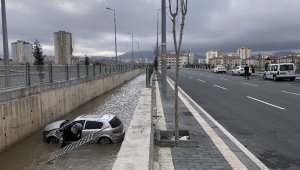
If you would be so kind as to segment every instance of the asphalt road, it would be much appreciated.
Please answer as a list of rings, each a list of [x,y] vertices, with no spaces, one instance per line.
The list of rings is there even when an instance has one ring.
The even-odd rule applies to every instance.
[[[300,80],[290,81],[282,81],[274,82],[270,80],[263,80],[261,76],[250,76],[250,80],[245,80],[243,76],[234,76],[229,73],[225,74],[216,74],[211,71],[190,69],[181,69],[179,73],[179,86],[195,101],[223,126],[268,167],[272,169],[300,169]],[[174,80],[175,74],[175,69],[167,69],[167,76]]]

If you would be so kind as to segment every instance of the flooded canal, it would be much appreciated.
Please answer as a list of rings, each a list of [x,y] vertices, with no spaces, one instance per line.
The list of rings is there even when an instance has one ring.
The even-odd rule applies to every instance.
[[[58,144],[48,144],[42,141],[42,128],[36,132],[10,148],[0,153],[0,170],[39,170],[41,169],[46,170],[69,169],[75,170],[90,169],[95,169],[102,170],[111,169],[122,143],[105,145],[93,144],[86,144],[62,156],[55,160],[50,164],[45,163],[52,154],[59,148]],[[138,102],[138,99],[141,93],[141,89],[145,87],[145,75],[141,75],[126,84],[107,93],[83,105],[61,118],[59,119],[66,119],[71,120],[80,115],[92,113],[108,113],[116,115],[121,119],[124,125],[125,129],[127,129],[130,123],[133,113]]]

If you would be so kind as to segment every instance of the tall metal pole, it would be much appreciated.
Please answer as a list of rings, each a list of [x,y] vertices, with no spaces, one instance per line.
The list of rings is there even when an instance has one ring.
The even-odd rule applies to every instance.
[[[128,32],[128,34],[131,34],[132,36],[132,62],[134,62],[134,56],[133,43],[133,33]]]
[[[3,42],[4,59],[5,75],[5,86],[8,87],[10,86],[10,77],[9,56],[8,43],[7,30],[6,13],[5,0],[1,0],[1,4],[2,18],[2,24]]]
[[[116,23],[115,10],[111,8],[107,7],[105,8],[112,11],[113,11],[114,15],[114,24],[115,38],[115,59],[117,63],[117,45],[116,30]]]
[[[159,50],[158,47],[159,49],[158,42],[158,35],[159,21],[159,10],[161,9],[158,9],[157,12],[157,34],[156,47],[156,57],[155,55],[157,63],[158,61],[159,54]]]
[[[162,10],[161,17],[162,17],[161,20],[161,65],[162,81],[162,86],[166,86],[166,0],[162,0],[162,4],[161,9]]]

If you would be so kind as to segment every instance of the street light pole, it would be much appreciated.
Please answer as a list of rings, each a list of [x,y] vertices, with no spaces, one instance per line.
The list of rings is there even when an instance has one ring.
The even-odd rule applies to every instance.
[[[115,9],[114,9],[107,7],[105,8],[112,11],[113,11],[114,15],[114,24],[115,38],[115,59],[117,63],[117,46],[116,31],[116,20],[115,13]]]
[[[2,24],[3,42],[4,59],[5,77],[5,86],[8,87],[10,86],[10,77],[9,62],[9,58],[8,41],[7,30],[6,13],[5,0],[1,0],[1,4],[2,18]]]
[[[136,53],[140,53],[140,47],[138,42],[136,40],[135,44],[136,42],[138,46],[138,51],[137,49],[138,52]],[[137,54],[137,56],[138,56],[138,55]],[[141,58],[141,57],[140,56],[140,58]]]
[[[132,62],[134,62],[134,56],[133,43],[133,33],[128,32],[128,34],[131,34],[132,36]]]

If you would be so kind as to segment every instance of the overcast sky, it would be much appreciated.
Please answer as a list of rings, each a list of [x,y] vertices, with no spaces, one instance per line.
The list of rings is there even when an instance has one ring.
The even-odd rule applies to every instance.
[[[6,0],[7,19],[9,44],[17,40],[23,40],[33,43],[36,38],[41,42],[45,54],[54,54],[53,43],[53,32],[60,30],[71,32],[74,40],[74,55],[95,55],[114,56],[114,35],[113,12],[104,8],[108,7],[116,9],[118,54],[131,51],[131,35],[127,34],[131,31],[134,35],[134,40],[140,43],[141,50],[152,50],[153,46],[156,42],[156,31],[157,9],[161,8],[161,0]],[[221,50],[226,52],[235,51],[239,47],[244,45],[251,47],[253,51],[293,50],[300,49],[300,23],[298,18],[300,15],[300,0],[189,0],[183,43],[183,50],[188,50],[198,53],[204,53],[209,50]],[[173,49],[170,19],[167,16],[167,50]],[[2,56],[2,37],[1,33],[0,51]],[[137,43],[134,43],[135,50],[137,50]]]

